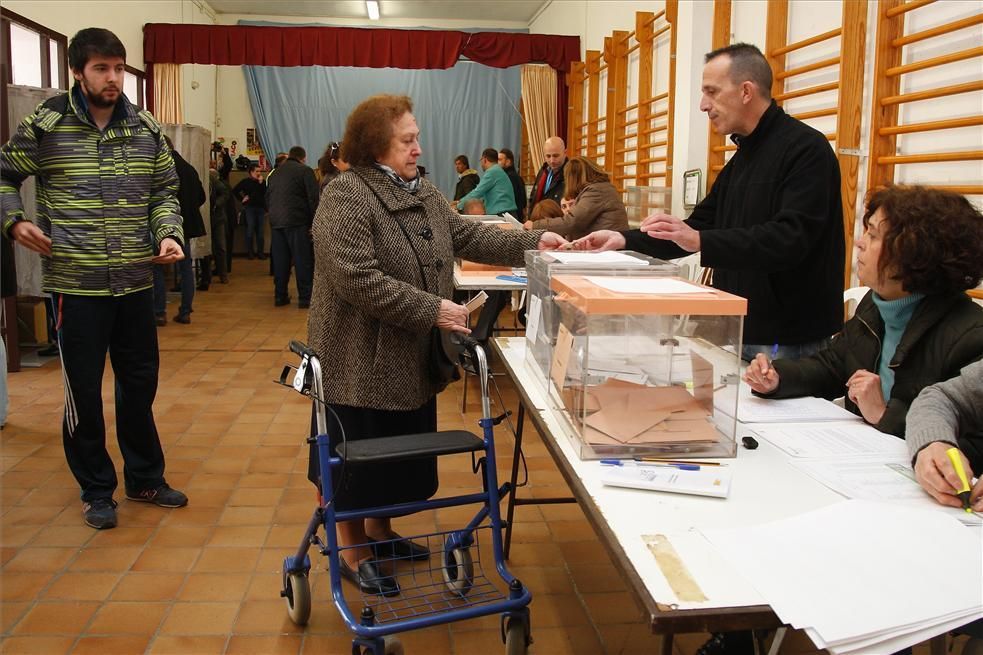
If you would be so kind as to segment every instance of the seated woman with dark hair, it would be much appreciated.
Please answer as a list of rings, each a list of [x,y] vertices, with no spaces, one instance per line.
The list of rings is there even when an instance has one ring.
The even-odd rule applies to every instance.
[[[570,158],[564,169],[565,187],[564,200],[576,200],[572,207],[565,211],[560,219],[538,220],[531,219],[524,224],[526,229],[548,229],[570,240],[578,239],[598,230],[627,230],[629,226],[626,209],[620,194],[611,182],[607,173],[594,162],[582,156]]]
[[[564,212],[561,207],[556,201],[547,198],[538,202],[531,213],[530,220],[534,222],[543,221],[543,225],[548,225],[550,219],[558,219],[564,216]]]
[[[964,292],[978,285],[983,274],[983,215],[959,194],[925,187],[894,186],[878,190],[869,199],[863,221],[865,231],[858,243],[857,271],[860,283],[872,289],[859,303],[856,312],[827,348],[805,359],[771,361],[759,353],[746,370],[745,379],[756,394],[772,399],[812,395],[832,399],[846,394],[845,407],[883,432],[903,437],[909,405],[924,387],[956,376],[964,366],[983,358],[983,311]]]

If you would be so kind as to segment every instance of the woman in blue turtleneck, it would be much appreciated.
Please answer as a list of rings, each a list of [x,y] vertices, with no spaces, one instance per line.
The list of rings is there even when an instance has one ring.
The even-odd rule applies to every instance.
[[[865,231],[858,243],[857,274],[861,283],[871,288],[841,332],[826,349],[806,359],[770,361],[760,353],[748,367],[744,377],[756,395],[771,398],[817,396],[831,399],[845,395],[845,406],[881,431],[903,437],[908,406],[924,387],[957,376],[961,368],[983,358],[983,311],[964,292],[978,285],[983,277],[983,216],[961,195],[930,188],[893,186],[878,190],[869,199],[863,220]]]

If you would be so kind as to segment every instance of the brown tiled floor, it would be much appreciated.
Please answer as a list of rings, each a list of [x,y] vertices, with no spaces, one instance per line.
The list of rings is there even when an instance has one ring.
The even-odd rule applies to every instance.
[[[58,361],[10,375],[11,410],[6,428],[0,434],[0,600],[1,653],[195,654],[222,653],[350,654],[350,638],[331,603],[324,558],[312,552],[313,614],[306,629],[292,625],[279,598],[281,561],[298,543],[314,505],[313,491],[305,476],[310,401],[271,382],[294,357],[285,350],[290,338],[305,338],[307,312],[292,306],[274,309],[266,262],[236,261],[231,283],[197,295],[191,325],[170,324],[160,329],[161,375],[155,414],[167,457],[169,483],[189,493],[190,507],[171,511],[119,499],[119,528],[98,533],[82,524],[76,483],[66,467],[60,441],[62,382]],[[533,590],[534,655],[659,654],[659,640],[648,634],[639,609],[580,510],[572,505],[519,507],[510,569]],[[403,634],[406,653],[467,655],[504,652],[496,616]],[[531,426],[527,426],[526,450],[532,483],[524,495],[568,495],[566,486]],[[440,427],[477,429],[478,400],[472,388],[467,414],[461,414],[461,383],[439,397]],[[396,529],[407,535],[461,527],[471,514],[469,509],[453,509],[397,520]],[[442,494],[474,489],[468,457],[441,459]],[[122,463],[113,435],[112,378],[108,374],[103,387],[110,448],[118,467]],[[512,439],[504,427],[497,430],[500,472],[509,470]],[[782,653],[814,653],[806,637],[794,633],[782,647]],[[675,654],[693,653],[706,635],[683,635],[676,639]],[[515,393],[501,377],[507,405],[515,408]]]

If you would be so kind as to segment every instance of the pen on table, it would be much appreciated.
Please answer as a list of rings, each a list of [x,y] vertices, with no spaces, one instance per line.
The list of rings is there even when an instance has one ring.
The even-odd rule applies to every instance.
[[[632,459],[636,462],[645,462],[660,463],[674,465],[685,465],[708,466],[728,466],[725,464],[717,462],[704,461],[682,460],[671,460],[654,457],[635,457]]]
[[[634,463],[638,466],[648,467],[673,468],[679,470],[696,471],[700,470],[700,465],[695,464],[671,463],[656,463],[640,462],[633,460],[629,460],[630,463]],[[626,462],[622,460],[614,459],[601,459],[600,462],[603,465],[618,466],[624,466]]]
[[[962,502],[964,510],[968,513],[972,513],[970,502],[970,496],[971,488],[968,481],[966,473],[963,467],[960,451],[954,447],[946,450],[946,454],[953,466],[960,480],[962,487],[957,491],[957,495]]]

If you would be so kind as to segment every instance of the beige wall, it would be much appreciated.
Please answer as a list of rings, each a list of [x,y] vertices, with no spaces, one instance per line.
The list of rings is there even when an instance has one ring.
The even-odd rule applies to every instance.
[[[84,2],[77,0],[3,0],[4,8],[65,35],[69,40],[81,28],[93,26],[102,27],[113,31],[121,40],[127,50],[127,64],[144,72],[143,47],[143,26],[146,22],[211,24],[210,9],[203,10],[198,3],[188,0],[89,0]],[[184,119],[186,123],[200,126],[214,132],[215,110],[215,70],[213,66],[183,65],[182,72]],[[192,81],[198,82],[198,89],[192,89]]]

